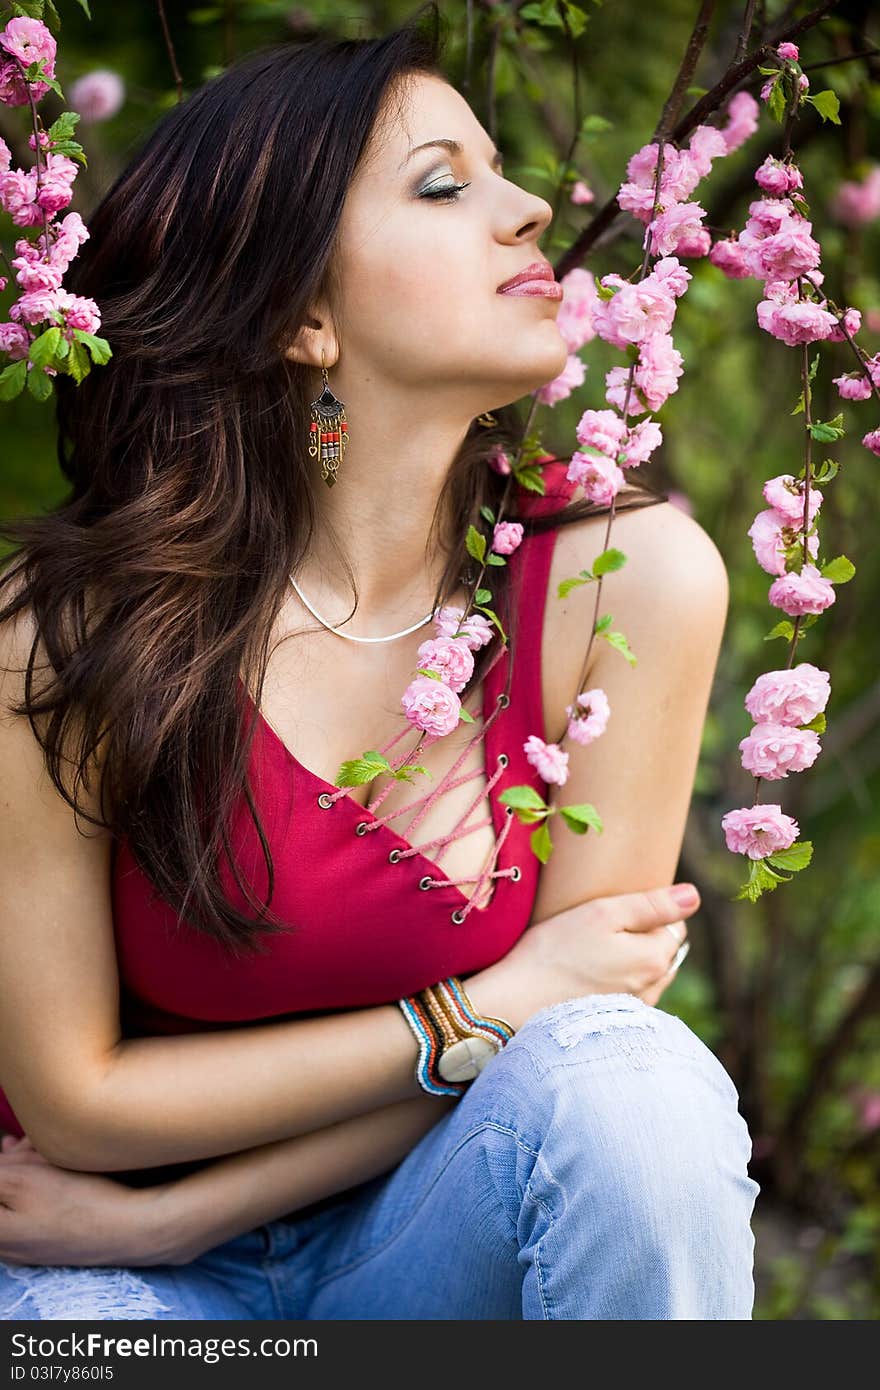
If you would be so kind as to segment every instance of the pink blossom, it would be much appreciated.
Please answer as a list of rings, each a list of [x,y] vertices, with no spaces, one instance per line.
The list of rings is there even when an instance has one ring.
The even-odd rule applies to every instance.
[[[629,468],[637,466],[648,460],[654,451],[662,442],[662,431],[659,423],[653,420],[646,420],[633,427],[629,433],[622,450],[625,455],[623,466]]]
[[[864,435],[861,441],[864,447],[876,455],[880,457],[880,427]]]
[[[17,169],[11,169],[0,175],[0,205],[10,216],[17,226],[33,226],[43,223],[43,212],[35,202],[37,191],[36,175]]]
[[[787,777],[790,772],[799,772],[808,769],[815,761],[821,750],[820,740],[816,732],[773,722],[756,723],[749,734],[739,742],[743,768],[754,775],[767,780],[777,780]]]
[[[627,178],[618,191],[617,200],[621,209],[629,212],[643,222],[648,222],[653,215],[658,151],[658,143],[650,143],[631,156],[627,166]],[[689,151],[680,151],[672,144],[665,144],[658,206],[662,210],[688,198],[700,180],[699,163]]]
[[[880,1090],[863,1092],[858,1098],[858,1116],[860,1128],[868,1132],[880,1128]]]
[[[597,299],[595,279],[591,272],[577,266],[562,277],[563,297],[557,313],[556,325],[572,354],[576,352],[595,337],[593,314]]]
[[[727,847],[730,852],[745,854],[752,860],[762,859],[791,847],[797,839],[799,832],[798,823],[791,817],[783,813],[779,804],[759,804],[752,807],[731,810],[722,818],[721,825],[725,833]]]
[[[804,73],[801,73],[796,81],[801,92],[805,92],[809,90],[810,85],[808,76]]]
[[[6,172],[10,168],[11,160],[11,153],[8,146],[0,136],[0,173]]]
[[[836,320],[833,314],[808,301],[780,304],[773,300],[763,300],[756,307],[757,320],[761,328],[789,346],[795,346],[829,338],[835,329]]]
[[[71,86],[69,96],[69,106],[79,113],[84,124],[105,120],[116,114],[122,106],[125,96],[125,84],[117,72],[106,69],[95,69],[77,79]]]
[[[100,309],[94,299],[71,294],[63,288],[57,292],[59,307],[63,310],[67,329],[79,329],[95,334],[101,325]]]
[[[803,189],[803,180],[801,172],[797,166],[792,163],[782,161],[769,154],[765,160],[755,173],[755,179],[763,190],[776,197],[782,197],[792,191]]]
[[[710,173],[714,159],[725,156],[728,152],[726,140],[722,132],[715,127],[703,124],[696,127],[689,138],[688,151],[701,179]]]
[[[799,47],[793,43],[787,41],[777,45],[777,56],[784,61],[788,60],[797,61],[799,57]]]
[[[502,555],[512,554],[518,547],[522,540],[524,531],[523,524],[516,522],[500,522],[495,525],[493,533],[492,550],[496,553]]]
[[[25,17],[14,17],[8,21],[4,29],[0,33],[0,49],[11,55],[8,59],[0,60],[0,104],[11,105],[25,105],[29,103],[28,84],[21,76],[14,57],[26,68],[42,58],[46,77],[55,78],[56,40],[42,21]],[[45,81],[30,82],[30,92],[35,101],[39,101],[50,88]]]
[[[750,244],[747,253],[747,263],[753,275],[759,278],[777,280],[791,280],[818,267],[821,255],[821,249],[817,241],[810,236],[811,224],[806,219],[791,217],[776,232],[768,234]]]
[[[847,341],[847,333],[852,337],[858,333],[861,327],[862,316],[860,310],[855,308],[847,308],[843,314],[842,323],[836,317],[834,326],[828,336],[828,341],[837,342]],[[828,301],[822,301],[822,308]]]
[[[669,331],[676,312],[675,294],[665,285],[663,279],[653,279],[649,275],[643,282],[635,284],[620,281],[620,277],[605,276],[601,282],[603,286],[615,287],[614,281],[619,283],[611,300],[597,299],[593,311],[593,328],[602,339],[622,349],[631,343],[638,343],[648,336]]]
[[[770,603],[792,616],[815,613],[819,614],[834,603],[836,597],[832,583],[823,577],[813,564],[805,564],[800,572],[790,572],[774,580],[770,587],[768,597]]]
[[[603,456],[591,455],[576,451],[572,454],[566,475],[568,481],[583,487],[586,497],[598,505],[608,506],[625,484],[625,476],[620,468],[611,460]]]
[[[594,201],[595,197],[593,192],[583,180],[577,180],[572,189],[570,196],[570,200],[573,204],[580,205],[590,204]]]
[[[476,650],[489,643],[492,639],[494,628],[490,620],[480,613],[472,613],[462,622],[464,610],[461,606],[446,605],[440,608],[435,615],[435,625],[437,637],[455,638],[460,635],[471,649]]]
[[[594,688],[578,694],[575,704],[566,706],[566,713],[569,719],[567,735],[582,745],[588,745],[604,733],[610,716],[610,706],[606,693],[600,688]]]
[[[49,289],[56,290],[61,286],[63,273],[59,267],[45,262],[36,257],[29,257],[22,255],[12,259],[11,264],[16,272],[16,278],[20,286],[26,291]]]
[[[708,229],[701,228],[692,235],[687,235],[678,242],[675,249],[677,254],[685,257],[692,258],[702,257],[708,255],[712,244],[711,235]]]
[[[60,308],[60,300],[61,290],[44,289],[24,293],[9,308],[10,318],[30,324],[34,324],[53,317]]]
[[[552,406],[567,398],[575,388],[583,384],[586,372],[586,365],[576,354],[569,354],[563,371],[554,379],[537,390],[533,394],[539,403]]]
[[[634,390],[630,394],[628,414],[640,414],[646,410],[657,411],[678,388],[677,382],[683,371],[681,354],[675,349],[671,336],[667,334],[654,334],[640,345],[639,360],[635,368],[633,383],[643,399],[640,405]],[[606,373],[606,401],[623,411],[630,369],[617,367]]]
[[[748,531],[758,563],[768,573],[779,577],[785,573],[785,549],[800,540],[797,529],[787,523],[780,513],[771,508],[758,513]],[[818,554],[819,542],[818,535],[808,535],[808,553],[814,560]]]
[[[545,782],[563,785],[568,777],[568,753],[564,751],[556,743],[546,743],[536,735],[530,735],[523,745],[528,762],[534,767]]]
[[[725,142],[728,155],[739,148],[756,130],[758,126],[760,108],[756,99],[749,92],[741,91],[733,96],[727,106],[727,123],[721,132]]]
[[[783,474],[767,480],[764,484],[762,490],[765,501],[790,523],[799,527],[803,526],[805,486],[805,480],[795,479],[793,475]],[[823,495],[819,487],[811,487],[807,521],[811,525],[822,505]]]
[[[90,234],[79,213],[74,211],[67,213],[62,220],[51,224],[50,229],[54,234],[54,239],[50,243],[48,259],[64,271],[76,256],[80,245],[89,238]],[[36,240],[40,255],[46,255],[45,238],[41,233]]]
[[[801,662],[792,668],[766,672],[758,677],[745,698],[744,704],[747,711],[757,723],[774,723],[796,726],[810,723],[825,709],[830,697],[830,674],[808,662]]]
[[[833,216],[845,226],[860,226],[873,220],[880,216],[880,164],[874,164],[861,181],[844,181],[840,183],[831,201],[830,208]]]
[[[692,239],[702,231],[701,222],[707,213],[698,203],[684,202],[670,207],[649,223],[648,230],[651,240],[652,254],[666,256],[675,252],[680,242]]]
[[[740,279],[749,277],[751,273],[746,264],[745,250],[735,237],[716,241],[709,253],[709,260],[726,275],[730,278]]]
[[[418,646],[419,666],[433,671],[456,692],[463,690],[473,673],[475,662],[471,647],[462,639],[440,637],[424,641]]]
[[[411,681],[401,698],[406,718],[419,729],[432,735],[443,736],[453,731],[460,722],[461,701],[455,691],[443,681],[424,676],[418,676]]]
[[[487,458],[488,465],[495,471],[503,475],[509,475],[512,471],[512,466],[509,457],[500,445],[495,445],[490,452]]]
[[[575,428],[576,437],[581,444],[596,449],[615,462],[620,451],[627,429],[624,420],[614,410],[597,410],[589,409],[584,411]]]
[[[749,205],[749,217],[740,236],[741,243],[748,244],[779,232],[792,218],[795,214],[794,204],[787,198],[763,198],[755,200]]]
[[[6,351],[13,361],[28,357],[31,336],[23,325],[11,322],[0,322],[0,351]]]
[[[871,378],[860,372],[855,373],[846,373],[839,377],[833,379],[834,384],[838,387],[839,395],[846,400],[867,400],[872,394],[872,385]]]
[[[693,504],[688,496],[680,490],[676,489],[669,489],[666,494],[669,503],[685,513],[687,515],[694,516],[694,511]]]
[[[687,286],[693,277],[691,272],[677,260],[676,256],[669,256],[657,260],[643,284],[649,283],[678,298],[686,292]]]

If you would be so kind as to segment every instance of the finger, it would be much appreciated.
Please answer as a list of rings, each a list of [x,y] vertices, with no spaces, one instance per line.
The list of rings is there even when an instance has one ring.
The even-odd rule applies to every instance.
[[[674,923],[692,915],[700,906],[699,893],[694,888],[692,898],[678,901],[669,887],[622,895],[603,900],[603,911],[609,915],[618,929],[635,932],[648,931],[668,923]],[[675,885],[676,890],[686,885]]]
[[[678,949],[668,967],[660,979],[668,983],[674,977],[690,950],[690,941],[685,941]]]

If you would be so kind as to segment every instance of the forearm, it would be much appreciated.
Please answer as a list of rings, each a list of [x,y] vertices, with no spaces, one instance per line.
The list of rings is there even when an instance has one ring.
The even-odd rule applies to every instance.
[[[357,1116],[367,1116],[388,1105],[423,1095],[415,1076],[417,1044],[397,1004],[389,1004],[330,1015],[215,1033],[123,1040],[99,1078],[38,1126],[25,1124],[41,1151],[59,1166],[108,1173],[217,1157],[309,1134]],[[502,961],[467,980],[472,999],[481,1011],[511,1017],[509,976]]]
[[[269,1144],[220,1159],[195,1174],[175,1182],[143,1190],[137,1200],[142,1204],[133,1221],[138,1240],[137,1261],[143,1264],[185,1264],[224,1241],[394,1168],[457,1101],[457,1097],[435,1097],[422,1092],[417,1096],[298,1137]]]

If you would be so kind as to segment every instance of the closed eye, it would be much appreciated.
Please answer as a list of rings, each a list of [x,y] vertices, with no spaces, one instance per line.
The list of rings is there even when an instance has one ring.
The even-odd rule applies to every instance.
[[[461,183],[441,185],[435,185],[421,191],[419,197],[435,200],[452,201],[457,200],[463,190],[469,186],[469,181]]]

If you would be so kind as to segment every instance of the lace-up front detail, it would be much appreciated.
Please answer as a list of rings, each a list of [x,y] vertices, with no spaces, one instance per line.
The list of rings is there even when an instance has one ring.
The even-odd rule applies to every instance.
[[[423,858],[432,850],[431,860],[436,867],[451,843],[487,826],[495,826],[492,814],[467,824],[486,797],[490,798],[509,761],[507,753],[499,753],[494,771],[478,767],[461,775],[457,775],[473,749],[488,748],[487,733],[511,700],[504,691],[495,696],[495,706],[437,785],[407,803],[383,815],[378,812],[397,782],[390,776],[386,785],[364,809],[370,819],[359,820],[353,833],[362,836],[381,830],[406,812],[416,811],[406,827],[407,848],[394,847],[388,854],[388,863],[396,864],[417,856]],[[423,892],[434,888],[474,884],[473,893],[451,914],[452,922],[463,923],[471,911],[484,909],[480,899],[486,886],[501,877],[517,883],[522,877],[519,865],[496,867],[512,826],[513,810],[506,807],[501,832],[494,832],[494,845],[487,862],[476,876],[461,878],[422,876],[418,885]],[[413,832],[445,793],[474,779],[487,780],[450,832],[416,844],[412,843]],[[393,758],[389,754],[413,728],[409,724],[379,750],[387,757],[393,771],[405,766],[414,755],[413,748]],[[318,794],[317,803],[322,809],[331,810],[341,798],[348,796],[348,788],[338,787]],[[424,735],[417,745],[420,753],[437,741],[441,735]],[[500,648],[486,672],[486,679],[504,653]],[[480,710],[467,710],[476,723]]]

